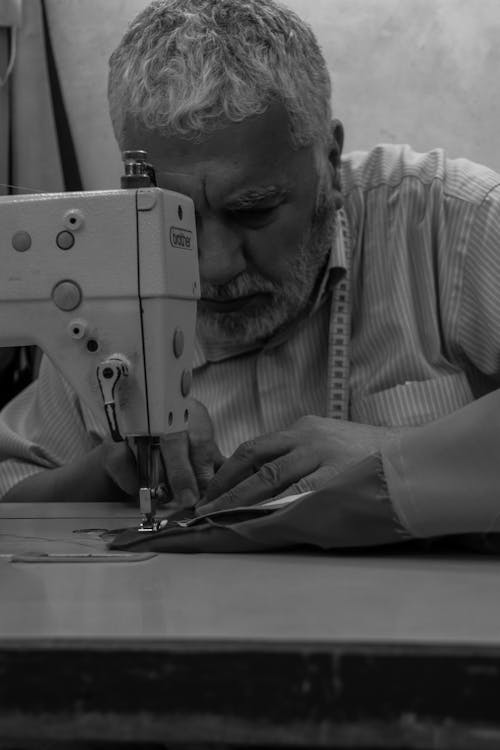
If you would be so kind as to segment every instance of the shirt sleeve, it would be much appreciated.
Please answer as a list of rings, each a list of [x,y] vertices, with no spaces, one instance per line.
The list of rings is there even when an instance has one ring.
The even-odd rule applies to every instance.
[[[105,429],[81,403],[73,390],[48,359],[43,357],[38,378],[8,404],[0,414],[0,500],[18,482],[41,471],[56,468],[80,458],[101,442],[105,434]]]
[[[404,528],[414,537],[424,538],[473,533],[488,534],[500,531],[500,508],[498,503],[500,427],[500,390],[497,390],[440,419],[422,426],[397,432],[387,441],[382,453],[385,476],[391,501]]]
[[[494,383],[500,383],[500,203],[500,187],[498,186],[488,192],[476,210],[475,218],[471,228],[464,265],[459,317],[459,342],[466,359],[483,374],[493,379]]]

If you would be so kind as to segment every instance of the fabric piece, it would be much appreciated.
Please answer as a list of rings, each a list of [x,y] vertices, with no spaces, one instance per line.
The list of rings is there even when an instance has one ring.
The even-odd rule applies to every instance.
[[[16,188],[16,193],[49,192],[58,192],[64,189],[64,181],[58,145],[47,64],[47,52],[44,38],[42,9],[40,0],[31,0],[23,3],[23,11],[22,24],[17,33],[17,53],[11,81],[12,89],[12,115],[11,119],[12,135],[12,180]]]
[[[413,430],[396,433],[383,449],[383,463],[389,491],[399,517],[412,536],[424,538],[477,532],[487,534],[500,531],[500,466],[499,457],[500,435],[500,389],[446,417]]]
[[[5,406],[2,412],[0,434],[0,496],[4,494],[21,479],[35,474],[43,470],[55,468],[69,463],[88,453],[101,442],[106,432],[105,421],[98,423],[89,409],[80,403],[74,391],[47,358],[43,357],[37,379]]]
[[[10,125],[9,98],[9,80],[10,76],[9,69],[11,62],[12,46],[15,32],[8,27],[4,26],[0,26],[0,133],[4,135],[0,139],[0,195],[6,195],[9,191],[10,173],[9,162]]]
[[[65,188],[68,191],[82,191],[83,187],[76,153],[59,77],[58,69],[53,50],[46,5],[46,0],[41,0],[41,5],[43,26],[47,63],[51,92],[51,96],[57,131],[57,135],[61,166],[63,171]]]
[[[147,533],[130,530],[117,536],[110,545],[113,549],[136,549],[160,552],[227,552],[272,550],[302,546],[330,549],[371,546],[400,543],[410,538],[395,513],[388,496],[380,455],[374,454],[345,470],[323,489],[300,497],[289,505],[270,513],[268,508],[260,508],[261,514],[252,519],[238,520],[239,511],[214,513],[200,523],[187,528],[171,527],[159,532]],[[241,509],[243,519],[249,509]],[[254,507],[253,512],[260,512]]]
[[[63,176],[58,146],[47,62],[47,50],[44,36],[42,6],[40,0],[32,0],[22,4],[6,3],[2,4],[2,21],[15,25],[12,29],[0,28],[0,79],[5,81],[0,90],[0,131],[3,135],[0,146],[0,195],[45,192],[60,192],[64,186]],[[36,376],[39,360],[39,351],[34,347],[12,348],[12,360],[6,370],[0,366],[0,407],[8,402]],[[13,62],[9,76],[7,65]]]

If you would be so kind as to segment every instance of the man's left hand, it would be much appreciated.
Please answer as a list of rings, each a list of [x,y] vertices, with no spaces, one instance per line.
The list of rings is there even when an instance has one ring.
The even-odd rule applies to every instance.
[[[287,430],[268,434],[243,443],[223,465],[208,485],[203,504],[197,505],[197,513],[202,514],[212,511],[252,505],[273,497],[285,496],[323,488],[328,482],[349,465],[361,460],[380,449],[381,445],[391,432],[391,428],[374,426],[313,416],[304,416]]]

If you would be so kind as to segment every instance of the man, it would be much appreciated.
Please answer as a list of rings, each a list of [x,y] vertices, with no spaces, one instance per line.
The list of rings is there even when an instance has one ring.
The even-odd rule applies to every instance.
[[[341,158],[343,135],[341,122],[331,119],[329,77],[323,57],[309,28],[289,10],[268,0],[156,0],[135,19],[111,59],[109,94],[112,120],[120,149],[146,149],[160,186],[190,195],[196,208],[202,293],[198,313],[198,345],[194,371],[194,402],[189,438],[164,444],[164,460],[170,486],[179,503],[207,508],[252,504],[272,496],[326,487],[341,472],[374,454],[383,457],[381,472],[397,465],[394,453],[428,423],[456,412],[497,387],[500,376],[500,320],[495,296],[500,278],[500,176],[466,161],[447,162],[441,151],[418,155],[406,147],[387,146]],[[103,499],[132,495],[138,489],[134,458],[125,445],[114,445],[49,363],[43,362],[38,383],[4,411],[1,438],[0,489],[8,500]],[[396,516],[403,525],[407,515],[400,507]]]

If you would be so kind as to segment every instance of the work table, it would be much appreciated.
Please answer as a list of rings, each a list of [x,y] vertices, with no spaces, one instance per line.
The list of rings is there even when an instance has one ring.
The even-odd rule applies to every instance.
[[[0,512],[0,748],[27,746],[38,738],[70,743],[77,736],[83,741],[164,742],[172,747],[197,744],[330,747],[431,747],[439,739],[439,748],[491,748],[500,746],[500,716],[497,708],[500,683],[500,560],[489,557],[393,554],[340,555],[315,552],[248,554],[198,554],[128,555],[98,562],[27,561],[32,554],[107,554],[100,530],[138,525],[137,508],[106,503],[29,505],[3,503]]]

